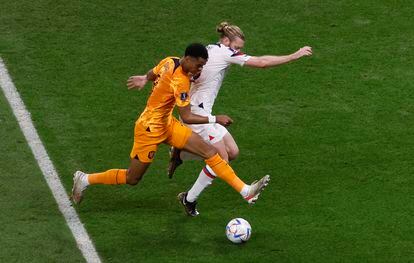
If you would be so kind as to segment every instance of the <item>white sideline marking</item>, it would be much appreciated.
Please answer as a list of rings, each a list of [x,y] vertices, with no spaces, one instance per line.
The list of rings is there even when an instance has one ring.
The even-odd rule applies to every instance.
[[[68,196],[51,161],[41,140],[32,122],[30,114],[27,110],[17,90],[10,77],[3,61],[0,56],[0,85],[10,105],[22,131],[28,143],[49,187],[50,188],[59,208],[65,219],[67,224],[72,232],[78,246],[87,262],[101,262],[94,246],[88,235],[75,210],[72,206]]]

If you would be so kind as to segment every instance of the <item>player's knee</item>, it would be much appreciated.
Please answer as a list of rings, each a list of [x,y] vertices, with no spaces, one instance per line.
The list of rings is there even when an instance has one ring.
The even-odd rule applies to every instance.
[[[229,161],[234,160],[238,157],[239,153],[239,149],[237,148],[235,149],[230,149],[232,150],[228,151],[228,155]]]
[[[205,156],[202,156],[206,159],[210,158],[218,153],[217,149],[210,145],[208,145],[208,146],[205,151],[205,153],[204,151]]]
[[[128,174],[127,177],[127,184],[131,185],[133,186],[138,184],[142,177],[138,175],[132,174]]]
[[[235,143],[234,145],[230,145],[230,146],[227,145],[226,149],[228,156],[228,157],[230,161],[236,159],[238,157],[239,153],[239,149],[237,145]]]
[[[130,178],[127,182],[128,184],[134,186],[138,184],[141,179],[142,178]]]

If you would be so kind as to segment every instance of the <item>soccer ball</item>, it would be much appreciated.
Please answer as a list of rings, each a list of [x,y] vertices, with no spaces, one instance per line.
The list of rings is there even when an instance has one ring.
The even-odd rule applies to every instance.
[[[251,227],[249,223],[249,222],[242,218],[237,218],[233,219],[227,224],[226,229],[226,235],[228,239],[232,242],[237,244],[239,243],[243,243],[248,241],[251,235]]]

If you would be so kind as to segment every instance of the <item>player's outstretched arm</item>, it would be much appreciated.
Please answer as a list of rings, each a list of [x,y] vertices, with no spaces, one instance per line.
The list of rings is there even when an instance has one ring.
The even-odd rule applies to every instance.
[[[127,85],[128,89],[136,89],[141,90],[145,85],[148,81],[154,81],[157,77],[151,69],[146,75],[141,75],[133,76],[129,77],[127,81]]]
[[[295,52],[289,55],[279,56],[273,56],[269,55],[263,56],[253,56],[245,62],[245,65],[250,67],[259,68],[265,68],[272,67],[284,64],[298,59],[304,56],[311,56],[312,54],[312,48],[308,46],[306,46],[301,48]]]
[[[189,124],[199,124],[214,123],[218,123],[224,126],[228,126],[233,123],[233,121],[230,117],[226,115],[208,116],[203,116],[195,114],[191,112],[190,105],[189,105],[182,107],[178,107],[179,113],[180,116],[184,123]]]

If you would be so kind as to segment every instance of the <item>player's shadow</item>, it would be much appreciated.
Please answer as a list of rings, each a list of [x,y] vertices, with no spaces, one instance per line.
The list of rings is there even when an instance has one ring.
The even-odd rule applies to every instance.
[[[120,212],[125,213],[129,211],[133,213],[138,210],[140,213],[165,214],[170,212],[174,214],[178,211],[182,212],[182,208],[176,198],[176,192],[172,191],[167,191],[160,193],[150,193],[147,191],[142,191],[138,188],[125,190],[126,187],[122,187],[115,189],[115,187],[109,187],[110,189],[98,186],[94,189],[88,189],[84,194],[84,198],[81,204],[75,206],[80,213],[115,213]]]

